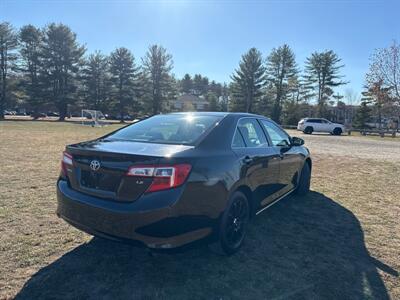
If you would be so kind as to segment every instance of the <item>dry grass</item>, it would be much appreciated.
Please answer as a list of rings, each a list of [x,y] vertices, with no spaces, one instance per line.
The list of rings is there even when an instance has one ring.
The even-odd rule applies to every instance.
[[[390,135],[392,134],[385,134],[384,138],[377,134],[371,134],[364,136],[359,132],[354,132],[353,131],[352,136],[358,137],[369,138],[379,140],[383,140],[400,142],[400,132],[397,132],[395,137],[394,138]]]
[[[58,175],[60,155],[66,144],[96,137],[118,127],[94,128],[62,123],[28,122],[7,122],[0,123],[1,160],[0,185],[0,298],[15,297],[23,299],[42,298],[176,298],[180,299],[195,298],[225,299],[238,298],[261,299],[306,299],[339,298],[375,299],[400,298],[400,205],[399,201],[400,179],[400,158],[394,150],[394,159],[387,159],[383,156],[365,156],[364,147],[373,147],[371,138],[366,145],[355,137],[346,137],[336,152],[337,139],[326,136],[304,137],[314,156],[312,193],[304,198],[289,197],[256,218],[251,226],[248,238],[242,251],[231,257],[220,257],[202,247],[175,254],[159,253],[151,257],[146,250],[92,238],[71,227],[56,217],[55,181]],[[383,146],[381,141],[375,141],[375,152],[388,152],[396,144]],[[346,143],[355,144],[348,155],[342,153]],[[357,148],[363,155],[357,156]]]

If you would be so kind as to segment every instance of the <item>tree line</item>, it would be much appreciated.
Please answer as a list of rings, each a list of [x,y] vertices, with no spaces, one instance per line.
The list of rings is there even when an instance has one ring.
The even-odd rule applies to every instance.
[[[36,113],[44,104],[52,104],[59,112],[62,121],[67,115],[69,105],[83,105],[88,108],[107,111],[112,110],[118,111],[122,120],[128,110],[137,110],[143,106],[144,111],[154,114],[160,113],[163,109],[164,100],[174,96],[170,94],[175,92],[173,85],[175,80],[171,72],[173,65],[172,56],[160,45],[151,45],[148,49],[139,66],[131,51],[123,47],[116,49],[107,56],[98,51],[85,57],[86,48],[77,41],[76,34],[66,25],[53,23],[42,29],[31,25],[23,26],[18,32],[8,23],[0,23],[0,70],[2,77],[1,84],[2,88],[0,104],[0,118],[6,105],[10,102],[10,98],[17,97],[26,101]]]
[[[338,98],[334,94],[334,88],[347,83],[343,81],[339,71],[343,66],[339,57],[332,50],[312,53],[306,60],[303,72],[300,71],[295,59],[294,51],[285,44],[277,48],[274,48],[264,61],[261,52],[253,48],[243,55],[238,67],[232,76],[232,82],[230,88],[232,97],[231,110],[254,112],[268,115],[274,120],[278,122],[293,123],[292,118],[299,120],[304,114],[303,110],[305,106],[311,99],[315,99],[317,104],[317,115],[322,117],[328,114],[327,107],[331,98]]]
[[[335,88],[347,83],[341,73],[343,65],[337,54],[331,50],[312,53],[305,61],[303,71],[299,68],[293,50],[286,44],[273,49],[265,58],[257,48],[252,48],[242,56],[238,66],[232,73],[230,84],[218,83],[200,74],[191,75],[185,74],[180,80],[174,76],[172,55],[161,45],[151,45],[144,56],[139,61],[128,48],[118,47],[107,56],[98,50],[88,55],[86,48],[78,42],[76,35],[67,25],[52,23],[43,28],[27,25],[17,30],[9,23],[3,21],[0,25],[0,118],[4,117],[3,112],[6,107],[14,103],[26,103],[35,113],[46,107],[53,107],[60,113],[60,120],[64,120],[71,108],[84,108],[116,113],[122,121],[125,114],[156,114],[173,110],[170,103],[181,94],[189,94],[201,97],[209,102],[208,109],[214,111],[241,111],[262,114],[270,117],[279,123],[296,124],[299,119],[307,115],[329,117],[328,106],[340,102],[343,96],[335,92]],[[387,69],[393,64],[384,56],[398,55],[398,44],[391,50],[377,53],[366,81],[366,88],[358,119],[362,123],[369,115],[372,108],[385,106],[376,102],[388,103],[398,96],[400,88],[392,81],[398,81],[400,76],[393,77]]]

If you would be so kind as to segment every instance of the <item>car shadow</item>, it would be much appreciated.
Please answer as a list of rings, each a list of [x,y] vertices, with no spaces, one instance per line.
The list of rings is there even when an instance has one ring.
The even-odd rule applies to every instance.
[[[290,298],[303,299],[390,299],[377,268],[392,276],[398,276],[397,271],[370,256],[365,246],[363,232],[358,220],[350,211],[331,199],[317,192],[312,192],[306,197],[288,197],[255,218],[250,226],[246,242],[241,251],[230,257],[220,256],[210,251],[204,246],[173,254],[165,253],[156,253],[150,256],[147,250],[96,238],[75,248],[39,271],[26,282],[16,299],[70,298],[82,299],[117,298],[151,299],[155,298],[176,299],[230,299],[234,298],[261,299],[286,299]]]

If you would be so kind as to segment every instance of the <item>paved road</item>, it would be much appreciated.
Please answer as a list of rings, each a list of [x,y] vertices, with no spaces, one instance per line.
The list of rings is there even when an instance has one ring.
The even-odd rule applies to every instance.
[[[318,134],[306,135],[299,131],[289,130],[288,132],[293,136],[297,136],[303,138],[307,147],[309,148],[312,153],[339,156],[347,156],[393,162],[400,162],[400,141],[391,141],[389,137],[381,139],[376,139],[368,137],[354,136],[349,136],[345,135],[341,136],[334,136],[327,134]]]

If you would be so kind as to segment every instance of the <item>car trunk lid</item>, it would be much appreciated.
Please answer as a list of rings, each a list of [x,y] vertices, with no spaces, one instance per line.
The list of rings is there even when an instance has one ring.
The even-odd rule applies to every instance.
[[[137,165],[154,165],[158,164],[161,157],[171,157],[176,153],[193,147],[189,146],[145,143],[111,140],[98,140],[67,146],[67,152],[71,154],[73,158],[73,165],[70,172],[67,175],[72,188],[83,193],[111,200],[120,201],[133,201],[139,198],[148,188],[152,182],[152,178],[126,176],[129,167]]]

